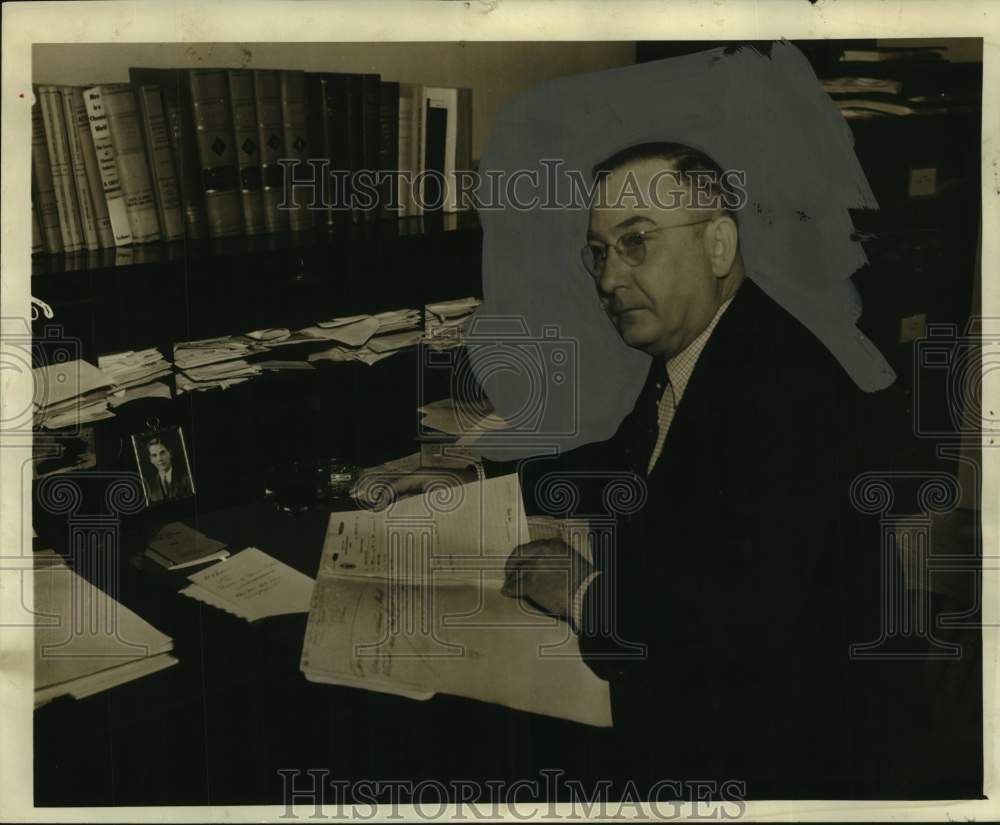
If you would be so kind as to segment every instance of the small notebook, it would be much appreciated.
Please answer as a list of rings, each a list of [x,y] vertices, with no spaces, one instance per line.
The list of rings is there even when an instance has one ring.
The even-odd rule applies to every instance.
[[[227,558],[229,554],[224,543],[209,537],[181,522],[175,522],[165,525],[149,543],[145,555],[169,570],[176,570]]]

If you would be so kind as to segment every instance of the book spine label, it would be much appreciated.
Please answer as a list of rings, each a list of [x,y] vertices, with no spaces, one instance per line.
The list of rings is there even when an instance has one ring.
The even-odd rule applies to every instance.
[[[225,72],[217,70],[186,70],[191,97],[192,111],[209,236],[215,238],[227,237],[244,234],[244,226],[233,140],[233,128],[229,106]]]
[[[80,213],[81,226],[85,247],[89,250],[97,250],[99,246],[94,210],[77,125],[77,115],[74,102],[72,87],[63,87],[60,91],[60,97],[63,108],[63,115],[66,126],[67,142],[73,177]]]
[[[81,87],[73,87],[72,94],[77,134],[83,158],[99,244],[100,248],[114,248],[115,243],[94,146],[89,118]]]
[[[64,251],[69,252],[79,251],[83,246],[75,188],[71,178],[71,169],[69,161],[59,92],[56,87],[46,86],[39,89],[46,138],[59,216]]]
[[[283,170],[276,162],[283,156],[284,139],[283,135],[280,88],[277,72],[273,70],[254,70],[253,77],[261,171],[261,196],[266,232],[280,232],[288,229],[288,213],[277,207],[282,200]]]
[[[84,91],[84,99],[87,110],[97,162],[116,247],[127,246],[133,242],[132,232],[127,209],[119,180],[114,148],[111,138],[107,116],[105,112],[101,87],[95,87]]]
[[[239,186],[245,227],[248,235],[265,232],[261,186],[260,148],[257,133],[257,113],[254,98],[253,76],[249,70],[230,70],[227,74],[233,129],[235,152],[239,177]]]
[[[284,142],[284,157],[304,161],[307,157],[307,128],[304,71],[282,70],[279,74],[281,101],[281,108]],[[313,223],[312,217],[307,207],[312,202],[312,198],[307,192],[301,191],[294,192],[293,202],[288,212],[290,229],[295,232],[311,228]],[[303,163],[299,163],[294,174],[297,179],[307,178],[313,174],[313,170]]]
[[[32,181],[34,189],[34,200],[39,217],[45,249],[50,254],[61,253],[63,249],[58,210],[53,181],[40,101],[40,93],[36,91],[35,100],[32,106]]]
[[[101,89],[117,166],[119,180],[129,217],[134,242],[141,243],[154,242],[161,239],[159,222],[135,95],[132,86],[124,85]]]
[[[163,240],[174,241],[184,237],[184,219],[181,207],[176,173],[168,126],[164,111],[159,86],[145,85],[137,90],[140,110],[158,216]]]

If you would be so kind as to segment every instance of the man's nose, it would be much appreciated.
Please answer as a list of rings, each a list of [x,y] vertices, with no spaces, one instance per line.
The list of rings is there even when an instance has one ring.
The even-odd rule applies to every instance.
[[[631,274],[631,268],[625,263],[614,249],[609,249],[603,270],[597,280],[598,289],[601,293],[610,297],[614,295],[616,289],[628,284]]]

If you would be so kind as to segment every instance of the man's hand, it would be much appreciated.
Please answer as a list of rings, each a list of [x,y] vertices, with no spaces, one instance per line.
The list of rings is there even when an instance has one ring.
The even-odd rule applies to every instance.
[[[434,485],[449,485],[466,484],[477,480],[478,476],[474,467],[469,467],[458,469],[446,469],[417,467],[410,471],[384,467],[375,467],[362,471],[352,490],[352,496],[360,505],[376,510],[384,509],[397,499],[405,496],[421,494]]]
[[[511,553],[506,563],[506,578],[501,592],[509,597],[522,599],[535,607],[564,620],[569,619],[573,597],[580,585],[593,569],[591,564],[563,541],[555,539],[543,539],[520,545]]]

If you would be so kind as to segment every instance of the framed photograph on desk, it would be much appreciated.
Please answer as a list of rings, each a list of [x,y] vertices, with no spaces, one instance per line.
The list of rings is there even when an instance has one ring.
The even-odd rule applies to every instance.
[[[144,495],[147,506],[192,497],[195,492],[194,481],[187,455],[183,431],[180,426],[132,435],[132,444],[142,482]]]

